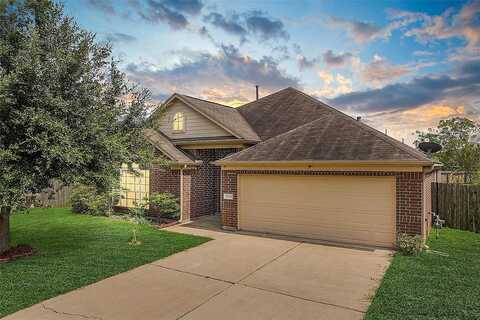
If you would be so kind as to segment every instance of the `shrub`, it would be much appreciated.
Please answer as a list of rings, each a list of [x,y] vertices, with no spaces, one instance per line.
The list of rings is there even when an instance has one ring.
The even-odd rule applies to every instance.
[[[112,213],[112,199],[113,195],[110,193],[99,193],[94,186],[81,185],[77,185],[72,188],[72,193],[70,199],[72,206],[72,212],[101,216],[99,215],[108,216]]]
[[[397,239],[397,245],[398,247],[400,252],[405,255],[417,255],[422,251],[423,247],[423,243],[422,239],[419,235],[411,236],[413,235],[404,234],[400,234]]]
[[[177,198],[172,194],[167,192],[165,193],[155,193],[150,195],[149,204],[152,209],[156,209],[160,212],[163,217],[174,219],[178,219],[180,216],[180,207]]]

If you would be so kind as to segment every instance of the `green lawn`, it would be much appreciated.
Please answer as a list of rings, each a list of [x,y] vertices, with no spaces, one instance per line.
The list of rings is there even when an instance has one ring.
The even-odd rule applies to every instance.
[[[12,215],[11,222],[13,244],[30,244],[35,250],[35,256],[24,258],[4,264],[0,264],[0,317],[24,308],[46,299],[98,281],[105,278],[206,242],[208,238],[193,236],[162,231],[146,225],[140,227],[140,238],[144,243],[139,246],[127,245],[131,235],[132,224],[122,221],[115,221],[111,219],[74,214],[68,209],[32,209],[31,213]]]
[[[382,319],[480,319],[480,234],[450,229],[442,229],[439,239],[435,239],[434,231],[431,234],[428,244],[432,250],[448,254],[448,256],[428,253],[423,253],[416,257],[408,257],[397,254],[394,258],[374,299],[366,315],[366,320]]]

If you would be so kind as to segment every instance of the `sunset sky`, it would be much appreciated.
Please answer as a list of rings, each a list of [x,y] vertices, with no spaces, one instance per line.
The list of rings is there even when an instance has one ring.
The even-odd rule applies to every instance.
[[[442,119],[458,115],[478,120],[480,115],[480,1],[301,1],[272,0],[268,1],[150,0],[64,0],[66,14],[74,17],[83,28],[96,33],[99,41],[110,41],[129,79],[151,89],[154,100],[161,101],[176,91],[233,106],[238,106],[255,98],[255,84],[260,85],[260,94],[265,95],[289,86],[295,87],[353,116],[362,116],[364,121],[398,139],[411,143],[414,131],[434,126]]]

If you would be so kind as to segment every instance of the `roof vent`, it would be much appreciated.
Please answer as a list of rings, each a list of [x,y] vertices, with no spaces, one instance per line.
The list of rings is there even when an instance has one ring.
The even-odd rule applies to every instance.
[[[356,119],[357,121],[361,121],[362,116],[361,118],[361,116],[357,116]]]
[[[259,86],[257,85],[255,85],[256,91],[256,100],[260,99],[259,98]]]

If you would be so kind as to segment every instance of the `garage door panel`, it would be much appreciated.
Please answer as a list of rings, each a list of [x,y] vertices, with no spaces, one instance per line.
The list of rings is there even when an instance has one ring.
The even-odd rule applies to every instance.
[[[367,244],[381,246],[392,246],[395,239],[395,181],[393,177],[323,176],[252,175],[240,175],[239,210],[239,225],[241,229],[255,231],[282,234],[333,241]]]
[[[283,226],[280,224],[276,224],[273,226],[269,225],[258,229],[258,225],[251,228],[250,231],[265,232],[275,234],[286,235],[323,240],[329,241],[349,243],[365,244],[379,246],[390,246],[392,243],[385,243],[384,239],[390,235],[390,232],[372,232],[367,226],[363,226],[363,228],[340,228],[332,229],[331,227],[323,226],[317,227],[315,226],[305,227],[301,225],[287,224]],[[313,238],[312,234],[318,235]],[[285,231],[287,227],[289,231]]]
[[[392,223],[392,218],[389,216],[378,212],[374,213],[367,210],[362,210],[346,212],[341,210],[341,208],[327,209],[321,212],[317,212],[315,207],[296,207],[294,213],[288,214],[292,211],[291,207],[276,205],[272,203],[247,203],[242,206],[243,217],[243,221],[247,223],[251,220],[258,218],[255,213],[259,211],[266,213],[261,215],[264,220],[275,221],[283,221],[290,222],[294,221],[299,223],[318,224],[332,224],[337,225],[339,221],[348,219],[350,224],[371,224],[365,219],[366,215],[370,218],[375,219],[376,223],[385,225],[385,229],[389,225],[393,231],[394,227]],[[324,214],[324,212],[328,212],[328,214]]]
[[[382,228],[378,230],[372,230],[371,224],[363,222],[354,222],[346,224],[339,224],[338,221],[332,220],[304,219],[299,219],[295,217],[278,219],[271,217],[251,217],[243,224],[243,228],[261,228],[265,229],[277,225],[284,225],[285,228],[295,229],[296,225],[304,229],[321,230],[325,229],[332,230],[335,232],[345,230],[351,231],[362,230],[377,233],[390,233],[395,231],[395,228],[392,226],[388,228]]]

